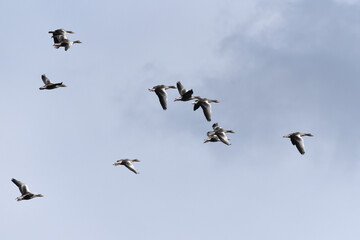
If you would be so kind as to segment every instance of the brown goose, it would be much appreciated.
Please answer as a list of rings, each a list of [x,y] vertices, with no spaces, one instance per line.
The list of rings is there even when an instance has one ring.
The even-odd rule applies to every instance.
[[[113,165],[115,166],[119,165],[123,165],[136,174],[139,174],[139,171],[138,173],[132,163],[133,162],[140,162],[140,160],[136,159],[131,160],[129,159],[119,159],[121,160],[117,160]]]
[[[68,39],[67,37],[67,33],[73,34],[75,32],[65,30],[63,29],[57,29],[53,31],[49,31],[48,33],[51,33],[53,36],[52,37],[54,41],[54,44],[61,43],[64,39]]]
[[[58,83],[53,83],[47,78],[45,74],[44,73],[41,77],[45,85],[44,86],[39,88],[41,90],[50,90],[61,87],[65,87],[67,86],[62,83],[64,82]]]
[[[35,194],[31,193],[27,185],[13,178],[12,177],[11,181],[18,186],[19,189],[22,195],[22,196],[16,198],[17,201],[28,200],[29,200],[36,197],[45,197],[41,194]]]
[[[203,110],[203,112],[207,120],[207,121],[211,121],[211,102],[219,103],[219,101],[217,100],[211,100],[206,98],[196,97],[194,98],[198,99],[194,102],[191,103],[194,104],[194,111],[196,111],[200,106]]]
[[[310,133],[305,133],[295,132],[282,137],[286,138],[290,138],[292,144],[295,145],[296,145],[297,148],[302,155],[305,154],[305,150],[304,141],[302,137],[305,136],[314,136],[314,135]]]
[[[65,49],[66,52],[73,44],[78,43],[83,43],[79,40],[73,41],[68,40],[70,39],[64,38],[61,42],[57,43],[56,42],[53,46],[57,49],[61,47],[64,47]]]
[[[226,136],[226,133],[236,133],[232,130],[225,130],[222,128],[218,126],[218,123],[214,123],[212,126],[213,129],[214,130],[207,133],[208,139],[205,140],[204,143],[211,142],[216,142],[220,141],[227,145],[231,145],[230,140],[231,139]]]
[[[193,90],[192,89],[188,90],[186,90],[183,86],[179,80],[177,83],[177,88],[179,92],[180,96],[180,97],[175,99],[174,101],[187,101],[192,100],[196,98],[198,97],[192,96],[193,92]]]
[[[157,85],[150,89],[147,89],[151,92],[155,92],[159,99],[161,105],[164,111],[165,110],[167,109],[167,95],[166,90],[170,88],[175,89],[177,88],[175,86]]]

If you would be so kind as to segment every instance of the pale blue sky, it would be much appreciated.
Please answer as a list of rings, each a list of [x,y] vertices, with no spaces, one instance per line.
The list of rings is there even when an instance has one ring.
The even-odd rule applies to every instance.
[[[0,18],[3,42],[0,46],[2,82],[0,93],[1,131],[0,139],[2,166],[0,170],[1,240],[28,239],[76,240],[119,239],[162,239],[331,240],[356,240],[360,238],[358,224],[360,217],[359,115],[358,111],[360,47],[360,1],[354,0],[291,0],[255,0],[141,1],[5,1],[0,3]],[[193,88],[196,95],[219,100],[220,104],[213,104],[213,121],[237,133],[230,135],[232,146],[216,143],[202,144],[212,124],[206,121],[201,111],[193,112],[191,103],[172,102],[178,95],[177,90],[169,90],[168,110],[163,112],[155,94],[146,90],[158,84],[172,85],[180,80],[186,88]],[[72,40],[81,40],[83,44],[75,45],[68,51],[53,49],[50,31],[59,28],[71,30],[76,33],[69,36]],[[42,193],[46,197],[20,202],[14,200],[20,193],[11,181],[13,177],[27,183],[34,193]],[[284,135],[295,131],[310,132],[316,136],[305,138],[306,153],[303,157]],[[134,166],[141,173],[137,176],[122,166],[115,167],[111,164],[122,158],[137,158],[142,161]],[[42,73],[55,82],[63,82],[69,87],[48,91],[40,91]]]

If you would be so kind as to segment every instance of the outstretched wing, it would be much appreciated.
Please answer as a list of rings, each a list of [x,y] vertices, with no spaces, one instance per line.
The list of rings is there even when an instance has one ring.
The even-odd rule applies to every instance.
[[[165,110],[167,109],[167,95],[166,91],[162,88],[157,88],[156,87],[155,92],[157,95],[159,99],[161,105],[164,111]]]
[[[66,43],[64,44],[65,50],[66,51],[70,48],[70,44],[68,43]]]
[[[138,173],[133,165],[130,161],[127,161],[125,164],[126,167],[130,170],[136,174],[138,174]]]
[[[297,148],[301,154],[305,154],[305,150],[304,141],[301,137],[297,136],[293,136],[295,137],[291,137],[291,141],[294,146],[295,144]]]
[[[186,90],[183,86],[179,80],[177,83],[177,87],[178,91],[181,96],[186,92]]]
[[[231,145],[231,143],[230,143],[228,138],[224,132],[217,132],[216,134],[220,140],[222,142],[227,145]]]
[[[198,100],[194,103],[194,107],[193,110],[196,111],[201,105],[200,101]]]
[[[20,181],[13,178],[12,177],[11,181],[18,186],[19,189],[22,195],[26,195],[25,194],[30,192],[30,191],[27,185],[26,185]]]
[[[202,102],[201,106],[203,110],[203,112],[207,120],[207,121],[211,121],[211,106],[210,104],[206,102]]]
[[[191,96],[192,98],[193,90],[192,89],[188,91],[185,90],[185,91],[182,96],[183,99],[187,101],[190,100]]]
[[[45,85],[51,84],[51,81],[47,78],[45,74],[41,75],[41,77]]]

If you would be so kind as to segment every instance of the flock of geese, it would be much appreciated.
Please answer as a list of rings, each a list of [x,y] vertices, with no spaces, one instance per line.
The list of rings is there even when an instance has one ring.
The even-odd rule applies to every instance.
[[[184,88],[181,82],[177,82],[176,86],[157,85],[152,88],[148,89],[151,92],[155,92],[159,100],[163,110],[167,110],[167,94],[166,90],[171,89],[177,89],[180,95],[180,96],[173,101],[180,101],[187,102],[185,101],[195,100],[192,104],[194,105],[193,110],[195,111],[201,107],[207,121],[211,122],[211,103],[219,103],[219,101],[205,98],[198,96],[193,96],[193,89],[188,90]],[[74,34],[74,32],[60,29],[48,32],[53,35],[52,36],[54,42],[53,46],[57,49],[63,46],[66,52],[74,43],[83,43],[79,40],[73,41],[69,39],[67,34]],[[204,140],[204,143],[213,142],[221,142],[227,145],[231,145],[230,140],[225,133],[236,133],[232,130],[225,130],[216,123],[212,125],[212,131],[207,132],[207,139]],[[21,196],[16,198],[17,201],[28,200],[38,197],[43,197],[43,195],[31,193],[27,185],[12,177],[11,181],[20,189]],[[290,138],[291,143],[296,146],[298,150],[301,154],[305,154],[305,150],[303,136],[314,136],[310,133],[295,132],[282,137],[286,138]],[[41,77],[45,85],[39,88],[41,90],[50,90],[66,86],[63,82],[53,83],[43,74]],[[134,168],[133,162],[141,162],[137,159],[120,159],[113,164],[114,166],[123,165],[136,174],[140,173]]]

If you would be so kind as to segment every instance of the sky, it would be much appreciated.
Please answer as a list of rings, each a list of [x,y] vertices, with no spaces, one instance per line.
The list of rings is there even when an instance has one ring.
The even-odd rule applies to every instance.
[[[360,239],[358,224],[360,220],[360,177],[359,152],[360,137],[358,104],[360,47],[360,0],[263,0],[127,1],[20,1],[0,2],[0,23],[3,41],[0,46],[2,83],[0,91],[1,130],[0,139],[1,152],[0,187],[1,191],[0,240],[29,239],[75,240],[83,239],[176,239],[319,240]],[[194,112],[191,102],[172,102],[178,95],[177,90],[168,89],[168,111],[163,111],[155,94],[147,89],[159,84],[175,85],[177,80],[200,96],[221,101],[212,105],[212,122],[207,122],[200,109]],[[69,38],[83,41],[67,50],[53,48],[49,31],[59,28],[75,31]],[[214,122],[237,133],[230,135],[232,146],[219,143],[202,143]],[[41,193],[46,197],[18,202],[14,199],[21,194],[10,178],[15,178],[27,184],[32,192]],[[281,137],[296,131],[313,133],[315,137],[304,137],[306,154],[302,156],[289,140]],[[138,158],[142,162],[133,164],[140,174],[136,175],[122,166],[114,167],[112,163],[121,158]],[[40,92],[42,73],[54,82],[63,82],[69,87]]]

